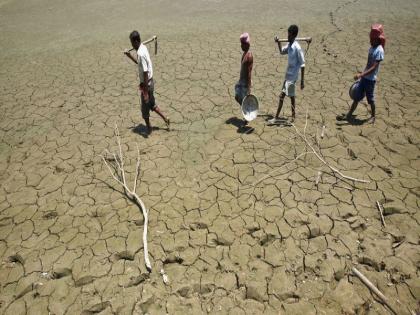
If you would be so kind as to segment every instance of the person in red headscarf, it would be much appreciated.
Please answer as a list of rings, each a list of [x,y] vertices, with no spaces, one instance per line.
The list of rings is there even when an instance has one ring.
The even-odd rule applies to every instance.
[[[251,94],[251,82],[253,63],[253,55],[250,49],[250,35],[247,33],[243,33],[240,37],[240,42],[243,53],[241,59],[240,78],[238,82],[235,86],[235,98],[237,102],[241,105],[243,100],[247,95]]]
[[[240,42],[243,53],[241,59],[240,77],[239,80],[235,86],[235,99],[241,107],[243,101],[245,97],[251,94],[252,77],[253,59],[253,55],[250,49],[250,36],[247,32],[240,35]],[[246,125],[248,123],[245,119],[242,124]]]
[[[384,52],[385,38],[382,25],[378,24],[375,24],[371,26],[370,39],[371,46],[368,53],[368,60],[364,71],[357,73],[354,77],[355,80],[360,80],[359,87],[361,95],[366,95],[368,103],[371,107],[371,116],[368,120],[374,124],[375,118],[375,106],[374,91],[380,64],[384,59]],[[357,107],[358,103],[361,99],[357,100],[354,100],[352,105],[347,115],[342,115],[337,117],[337,120],[350,120],[353,118],[353,114]]]

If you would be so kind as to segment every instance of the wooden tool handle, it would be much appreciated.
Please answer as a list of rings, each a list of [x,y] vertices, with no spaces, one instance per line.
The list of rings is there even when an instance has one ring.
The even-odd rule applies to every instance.
[[[312,38],[310,37],[300,37],[302,38],[297,37],[296,39],[295,37],[295,41],[304,41],[310,43],[312,42]],[[288,42],[288,39],[278,39],[279,42]]]
[[[142,42],[142,44],[146,45],[147,44],[155,40],[157,40],[157,36],[156,35],[147,40]]]

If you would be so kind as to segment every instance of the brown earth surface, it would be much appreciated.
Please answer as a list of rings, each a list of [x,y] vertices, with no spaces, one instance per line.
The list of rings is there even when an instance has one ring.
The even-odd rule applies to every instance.
[[[252,314],[385,314],[390,313],[350,270],[355,266],[385,294],[399,314],[410,314],[419,308],[420,292],[420,217],[419,56],[420,2],[415,0],[225,1],[221,0],[141,1],[3,1],[0,5],[0,314],[190,314],[211,313]],[[347,175],[370,181],[363,184],[341,179],[310,153],[293,162],[299,154],[309,149],[291,126],[267,126],[266,121],[275,111],[287,61],[276,52],[273,35],[285,35],[288,24],[299,23],[301,35],[315,38],[306,56],[306,88],[298,91],[296,128],[303,133],[308,109],[307,137],[314,145],[317,140],[324,160]],[[369,114],[362,103],[357,110],[360,125],[336,124],[335,116],[349,109],[348,91],[354,73],[364,67],[367,58],[369,26],[376,21],[384,24],[388,41],[377,85],[377,123],[362,124]],[[137,28],[144,39],[158,34],[160,52],[153,56],[157,102],[173,121],[169,132],[161,120],[153,113],[154,134],[146,138],[139,108],[136,67],[120,53],[129,46],[128,33]],[[138,207],[126,198],[99,158],[106,148],[115,152],[114,124],[118,125],[131,184],[138,145],[142,162],[138,191],[149,210],[149,250],[153,271],[146,272],[142,244],[143,218]],[[238,37],[244,31],[250,32],[255,61],[253,91],[259,98],[262,115],[250,124],[253,129],[238,128],[239,108],[233,99],[233,87],[238,77],[241,52]],[[383,204],[386,227],[381,224],[376,202]],[[169,285],[163,283],[161,268],[169,275]],[[283,115],[290,116],[290,104],[286,99]],[[319,184],[315,184],[318,172],[322,172]],[[325,138],[319,137],[325,124]]]

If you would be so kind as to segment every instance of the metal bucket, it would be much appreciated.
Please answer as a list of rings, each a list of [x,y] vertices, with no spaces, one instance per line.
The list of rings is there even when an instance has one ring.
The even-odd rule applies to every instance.
[[[351,86],[349,90],[349,95],[351,99],[357,102],[361,101],[365,96],[365,92],[363,91],[362,90],[360,86],[360,80],[356,81],[351,85]]]
[[[258,116],[259,104],[257,97],[251,94],[245,97],[242,102],[241,109],[244,118],[249,122],[253,120]]]

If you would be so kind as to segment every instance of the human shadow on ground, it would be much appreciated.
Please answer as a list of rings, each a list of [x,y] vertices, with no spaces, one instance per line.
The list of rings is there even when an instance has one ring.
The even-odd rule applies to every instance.
[[[147,138],[151,135],[148,132],[146,125],[140,124],[138,125],[134,127],[132,127],[128,128],[132,130],[132,132],[133,132],[140,135],[145,138]],[[158,130],[162,129],[161,128],[152,126],[152,132]]]
[[[336,118],[336,125],[339,126],[347,126],[349,125],[358,126],[366,124],[372,123],[370,118],[360,119],[356,118],[356,115],[352,115],[350,119],[344,118],[344,114],[342,115],[338,115]]]
[[[245,124],[244,120],[240,119],[236,117],[232,117],[228,119],[227,119],[225,123],[228,124],[230,124],[236,127],[237,127],[237,132],[243,134],[249,134],[253,132],[254,130],[254,128]]]

